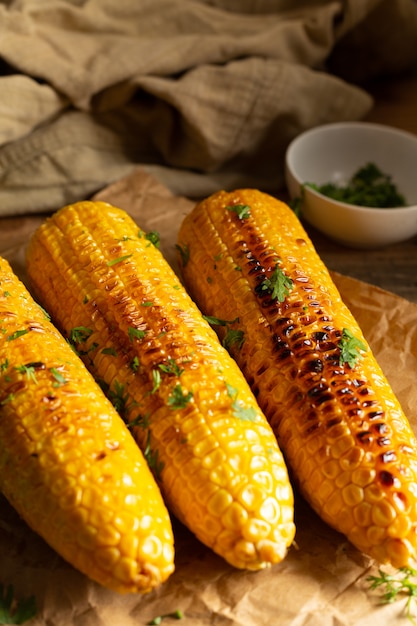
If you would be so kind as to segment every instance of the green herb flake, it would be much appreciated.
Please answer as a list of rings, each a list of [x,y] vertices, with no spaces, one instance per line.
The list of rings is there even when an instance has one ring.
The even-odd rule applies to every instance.
[[[160,236],[158,232],[154,230],[155,231],[149,231],[149,232],[145,234],[145,239],[146,239],[157,248],[161,247],[160,246]]]
[[[245,407],[242,402],[237,400],[238,391],[233,387],[230,384],[226,383],[227,392],[228,396],[232,399],[232,406],[233,414],[239,419],[243,421],[249,421],[254,422],[257,418],[257,413],[254,407]]]
[[[384,572],[380,567],[378,570],[378,576],[371,575],[366,579],[370,584],[370,590],[384,589],[382,600],[382,604],[389,604],[394,602],[405,596],[406,597],[405,610],[406,617],[414,624],[416,624],[416,619],[415,606],[417,602],[417,570],[412,568],[400,568],[395,575]]]
[[[158,366],[162,372],[180,377],[184,370],[183,368],[180,368],[174,359],[170,357],[168,359],[166,363],[162,363],[158,365]]]
[[[6,336],[6,341],[13,341],[28,333],[30,331],[27,329],[21,329],[23,330],[18,330],[13,333],[7,337]]]
[[[161,377],[161,372],[157,369],[153,369],[152,372],[153,388],[152,386],[151,394],[155,393],[159,388],[160,387],[162,378]]]
[[[117,352],[115,348],[113,347],[106,347],[101,350],[101,353],[105,355],[115,356],[115,357],[117,356]]]
[[[26,375],[27,379],[37,384],[38,382],[36,376],[35,368],[33,365],[29,364],[30,365],[24,365],[16,366],[14,369],[20,373]]]
[[[288,277],[284,273],[277,264],[276,264],[270,278],[265,278],[261,284],[261,290],[270,293],[272,299],[276,299],[279,302],[283,302],[290,292],[293,287],[293,281]]]
[[[178,620],[183,618],[184,617],[182,611],[178,610],[176,610],[176,611],[158,616],[152,619],[151,621],[147,622],[147,626],[158,626],[164,619],[168,618],[172,619],[176,619]]]
[[[54,379],[54,387],[59,387],[64,385],[68,382],[66,378],[61,374],[57,368],[50,368],[50,371]]]
[[[125,390],[125,386],[116,380],[114,382],[114,390],[109,390],[107,394],[109,399],[120,416],[126,421],[126,416],[129,409],[128,404],[130,398],[128,393]]]
[[[0,406],[3,406],[9,403],[10,402],[12,402],[15,396],[13,393],[11,393],[7,396],[1,401],[0,402]]]
[[[226,209],[237,214],[238,218],[242,220],[247,219],[249,218],[251,209],[250,206],[243,204],[234,204],[236,205],[232,205],[226,206]]]
[[[187,244],[183,244],[182,246],[178,244],[176,244],[175,248],[176,248],[179,254],[181,261],[182,266],[184,267],[188,264],[190,256],[190,250],[188,245]]]
[[[124,236],[118,239],[114,239],[118,242],[124,242],[132,240],[132,238],[126,235],[124,235]]]
[[[130,364],[130,367],[134,373],[138,372],[140,365],[140,361],[138,357],[136,355],[132,360]]]
[[[31,596],[26,598],[16,599],[14,593],[14,589],[12,585],[6,587],[2,584],[0,584],[0,624],[6,625],[19,624],[23,624],[33,618],[37,614],[36,600],[34,596]]]
[[[10,297],[11,293],[8,291],[4,291],[3,294],[4,297],[6,298]]]
[[[152,450],[151,445],[151,435],[150,430],[148,430],[147,437],[146,445],[143,454],[150,468],[153,472],[156,478],[159,479],[164,466],[163,462],[159,460],[159,454],[158,450]]]
[[[139,414],[134,418],[128,422],[127,426],[129,427],[127,428],[142,427],[140,428],[145,429],[149,428],[150,416],[149,412],[148,414],[142,415],[144,414]]]
[[[132,256],[132,254],[129,254],[107,261],[106,265],[109,267],[111,267],[128,259]]]
[[[49,313],[38,303],[37,303],[39,308],[43,314],[43,315],[46,320],[51,321],[51,317]]]
[[[356,171],[346,185],[339,186],[332,183],[327,183],[323,185],[317,185],[313,183],[308,183],[305,185],[311,188],[326,196],[341,202],[359,206],[383,208],[392,208],[406,206],[406,202],[404,197],[398,190],[396,186],[392,181],[391,177],[380,170],[378,166],[373,163],[369,163]]]
[[[70,330],[69,337],[69,342],[72,344],[85,343],[92,334],[93,330],[89,328],[82,326],[78,326]]]
[[[141,340],[145,337],[146,333],[146,331],[134,328],[135,327],[129,327],[128,330],[128,336],[131,342],[135,339]]]
[[[352,368],[354,367],[358,359],[362,358],[360,351],[367,351],[365,344],[359,339],[355,337],[349,329],[345,328],[342,331],[342,335],[338,346],[340,349],[340,353],[339,364],[342,365],[346,363]]]
[[[241,349],[245,341],[245,336],[243,330],[235,329],[230,329],[230,327],[227,331],[225,336],[222,342],[223,346],[229,351],[234,345],[239,351]]]
[[[230,325],[239,321],[239,317],[237,317],[233,320],[229,320],[231,321],[221,319],[214,316],[207,315],[203,315],[203,318],[211,325],[227,326]]]
[[[191,391],[187,393],[184,392],[181,385],[177,384],[173,389],[168,399],[167,403],[170,408],[175,409],[180,409],[185,408],[192,398],[193,394]]]
[[[6,357],[5,361],[0,364],[0,372],[4,372],[9,366],[9,361]]]

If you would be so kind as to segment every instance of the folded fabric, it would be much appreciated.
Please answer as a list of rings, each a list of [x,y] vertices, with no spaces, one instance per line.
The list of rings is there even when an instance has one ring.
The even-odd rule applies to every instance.
[[[327,122],[362,118],[372,106],[372,98],[355,82],[385,73],[399,71],[414,63],[417,31],[417,5],[414,0],[342,0],[336,1],[238,0],[104,0],[13,0],[0,3],[0,216],[51,211],[64,204],[87,197],[141,165],[176,193],[191,196],[202,196],[221,187],[254,186],[273,193],[283,187],[283,159],[288,142],[302,130]],[[389,15],[389,23],[383,30],[380,26]],[[387,46],[396,53],[386,55]]]

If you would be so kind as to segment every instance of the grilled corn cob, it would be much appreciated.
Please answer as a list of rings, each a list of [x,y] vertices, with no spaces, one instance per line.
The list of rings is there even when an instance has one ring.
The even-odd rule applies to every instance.
[[[220,344],[215,333],[204,319],[155,245],[153,233],[144,233],[124,211],[104,203],[81,202],[61,209],[40,227],[29,244],[27,254],[27,271],[37,297],[50,312],[54,321],[74,346],[130,427],[158,480],[169,509],[203,542],[235,567],[255,570],[282,560],[294,536],[293,495],[286,467],[274,435],[235,362]]]
[[[143,456],[122,420],[80,360],[13,272],[7,261],[0,258],[0,489],[25,521],[71,564],[99,583],[120,592],[146,592],[166,580],[173,570],[174,549],[171,522],[159,488]]]
[[[245,375],[277,437],[295,484],[319,515],[334,528],[345,534],[356,547],[381,562],[388,562],[398,567],[409,565],[416,556],[417,536],[417,450],[415,438],[401,407],[354,318],[343,302],[328,272],[295,214],[284,203],[251,189],[216,193],[198,205],[185,219],[180,229],[178,246],[185,285],[204,314],[231,323],[216,325],[220,339],[226,343]],[[239,342],[231,341],[238,334]]]

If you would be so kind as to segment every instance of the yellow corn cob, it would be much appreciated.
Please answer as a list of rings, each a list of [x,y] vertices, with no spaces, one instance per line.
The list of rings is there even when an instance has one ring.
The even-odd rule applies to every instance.
[[[173,539],[170,519],[159,489],[142,454],[122,420],[77,356],[12,271],[7,261],[0,258],[0,489],[25,521],[51,545],[61,556],[92,579],[118,592],[147,592],[168,578],[173,570]]]
[[[291,473],[305,497],[324,520],[348,537],[353,544],[381,562],[390,562],[397,567],[409,565],[416,556],[417,536],[417,463],[416,440],[398,401],[365,340],[357,323],[343,302],[329,274],[296,216],[286,205],[256,190],[238,190],[232,193],[220,192],[200,203],[185,219],[180,229],[178,247],[182,252],[182,269],[186,286],[204,314],[233,322],[228,326],[217,326],[220,338],[227,340],[227,330],[242,332],[243,346],[232,345],[231,350],[275,432]]]
[[[81,202],[61,209],[40,227],[28,245],[27,270],[35,292],[63,333],[76,344],[77,350],[130,426],[156,475],[169,509],[202,541],[237,568],[258,569],[282,560],[294,537],[293,496],[285,464],[273,433],[235,362],[220,344],[215,333],[204,319],[157,248],[124,211],[103,203]]]

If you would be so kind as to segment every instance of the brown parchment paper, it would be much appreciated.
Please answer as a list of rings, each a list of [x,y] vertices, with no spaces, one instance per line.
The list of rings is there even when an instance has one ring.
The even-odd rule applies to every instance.
[[[177,521],[173,519],[176,542],[176,571],[163,586],[147,595],[122,595],[109,591],[90,581],[65,562],[22,522],[4,498],[0,498],[0,584],[13,584],[17,597],[36,595],[38,614],[27,626],[143,626],[154,618],[178,610],[184,613],[180,622],[166,617],[162,623],[186,626],[379,626],[408,623],[404,613],[405,599],[390,605],[381,604],[381,594],[369,591],[368,575],[377,573],[377,565],[319,519],[296,493],[296,541],[284,562],[268,570],[249,573],[235,570],[199,542]],[[358,320],[370,344],[401,402],[413,426],[417,432],[417,392],[414,385],[417,372],[417,305],[375,287],[338,274],[332,274],[342,296]],[[158,230],[161,236],[161,248],[169,262],[177,269],[174,248],[180,220],[194,206],[190,200],[176,197],[140,168],[95,196],[126,209],[144,230]],[[24,249],[30,235],[46,216],[0,220],[0,253],[9,260],[17,273],[25,280]]]

